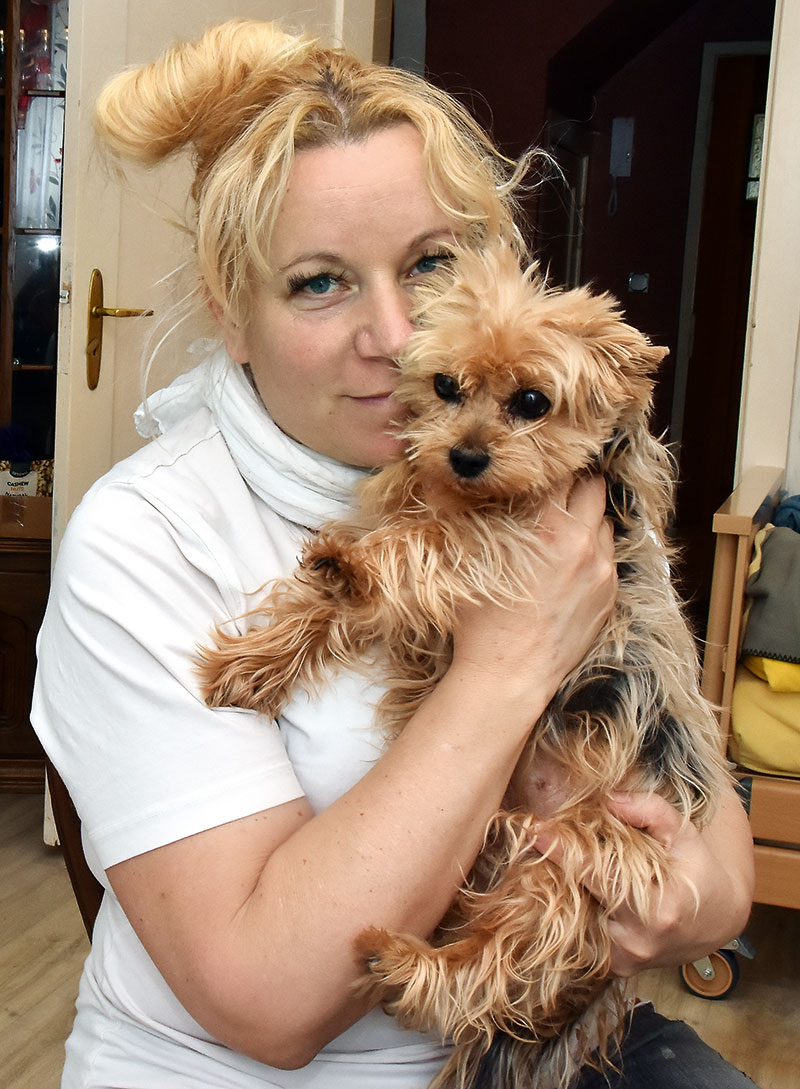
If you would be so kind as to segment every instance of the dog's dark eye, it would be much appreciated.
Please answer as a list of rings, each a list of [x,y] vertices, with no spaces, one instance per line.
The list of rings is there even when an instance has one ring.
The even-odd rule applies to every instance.
[[[460,402],[462,398],[458,382],[452,377],[443,373],[439,373],[434,376],[434,389],[438,397],[445,401],[455,403]]]
[[[551,402],[541,391],[533,389],[520,389],[510,399],[508,403],[508,410],[512,415],[528,420],[535,420],[545,415],[551,407]]]

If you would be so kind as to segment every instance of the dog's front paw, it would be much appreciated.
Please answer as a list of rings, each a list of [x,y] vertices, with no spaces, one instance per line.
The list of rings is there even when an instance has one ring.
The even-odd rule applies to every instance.
[[[253,631],[246,637],[221,637],[217,648],[202,648],[196,668],[201,684],[203,697],[208,706],[216,708],[233,706],[257,711],[274,719],[280,714],[289,697],[288,684],[283,682],[277,670],[265,669],[265,659],[253,652],[252,645],[261,635],[261,631]]]
[[[304,552],[301,564],[306,579],[311,582],[328,597],[343,598],[354,600],[364,597],[367,587],[366,575],[354,548],[341,547],[324,535],[313,541]]]

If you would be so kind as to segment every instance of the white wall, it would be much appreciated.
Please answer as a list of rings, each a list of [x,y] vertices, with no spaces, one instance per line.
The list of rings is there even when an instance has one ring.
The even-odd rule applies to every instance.
[[[790,493],[800,492],[800,360],[798,339],[800,334],[800,0],[777,0],[765,129],[765,143],[757,220],[748,334],[746,348],[736,477],[755,465],[787,467],[786,486]]]

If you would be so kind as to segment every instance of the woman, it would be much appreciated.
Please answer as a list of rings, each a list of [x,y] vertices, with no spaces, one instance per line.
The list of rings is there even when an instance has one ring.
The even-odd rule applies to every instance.
[[[552,503],[541,528],[554,564],[543,569],[536,610],[469,609],[459,619],[452,667],[395,743],[385,750],[371,715],[379,680],[340,674],[314,700],[298,694],[277,725],[238,709],[209,710],[201,701],[193,671],[195,651],[215,623],[240,623],[267,580],[291,570],[306,534],[347,508],[356,479],[398,451],[395,358],[410,334],[409,307],[415,283],[438,265],[448,240],[514,235],[511,182],[486,137],[457,105],[411,75],[372,67],[266,24],[234,22],[112,83],[98,105],[99,134],[118,156],[152,164],[188,145],[195,161],[197,297],[214,316],[222,342],[196,369],[150,399],[139,421],[159,438],[96,483],[76,512],[61,549],[41,638],[34,721],[82,816],[88,860],[107,889],[83,979],[64,1075],[64,1087],[287,1086],[423,1088],[441,1065],[446,1048],[434,1039],[400,1030],[386,1015],[352,996],[359,969],[352,941],[369,924],[427,934],[436,926],[475,855],[529,730],[570,668],[582,657],[611,607],[616,584],[602,482],[584,482]],[[622,817],[651,831],[673,852],[677,874],[644,928],[623,911],[615,922],[615,972],[694,958],[739,932],[748,911],[751,875],[746,822],[733,796],[701,835],[656,798],[623,797],[613,803]],[[693,1063],[693,1085],[736,1085],[740,1076],[705,1051]],[[707,1082],[697,1080],[696,1061],[715,1069]]]

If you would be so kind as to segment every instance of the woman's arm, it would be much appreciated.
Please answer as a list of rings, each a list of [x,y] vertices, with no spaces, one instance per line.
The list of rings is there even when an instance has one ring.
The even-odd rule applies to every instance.
[[[584,655],[614,601],[613,536],[604,519],[605,489],[601,481],[579,483],[561,508],[553,504],[541,528],[553,564],[543,575],[537,603],[513,608],[472,608],[461,617],[451,669],[387,752],[349,792],[316,816],[301,800],[192,836],[111,867],[107,873],[126,914],[173,991],[199,1023],[228,1046],[275,1066],[298,1067],[364,1013],[367,1006],[353,999],[352,986],[361,970],[353,951],[353,940],[369,924],[427,935],[437,924],[480,847],[487,822],[499,804],[528,733],[566,673]]]

